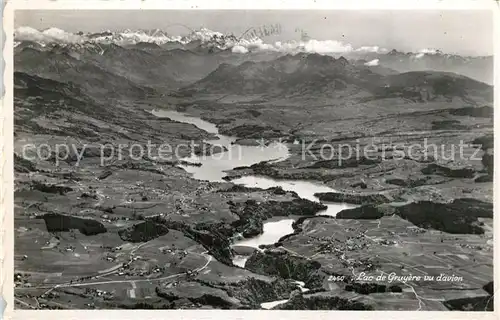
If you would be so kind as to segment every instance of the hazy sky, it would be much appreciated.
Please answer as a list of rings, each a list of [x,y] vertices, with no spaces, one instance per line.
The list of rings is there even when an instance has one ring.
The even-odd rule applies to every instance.
[[[491,12],[474,10],[463,11],[459,10],[435,11],[428,10],[360,11],[260,11],[255,10],[243,11],[231,11],[227,10],[207,11],[136,10],[64,11],[16,11],[15,26],[28,26],[40,29],[55,27],[69,31],[94,31],[133,29],[153,29],[158,28],[174,34],[187,34],[188,29],[174,24],[183,24],[193,29],[204,27],[217,31],[239,35],[250,27],[280,24],[282,28],[281,35],[265,37],[264,42],[273,42],[279,40],[300,40],[300,34],[296,29],[302,29],[312,38],[319,40],[337,40],[351,44],[355,47],[376,45],[390,49],[394,48],[405,51],[414,51],[425,48],[435,48],[445,52],[475,55],[486,55],[493,54],[493,18]]]

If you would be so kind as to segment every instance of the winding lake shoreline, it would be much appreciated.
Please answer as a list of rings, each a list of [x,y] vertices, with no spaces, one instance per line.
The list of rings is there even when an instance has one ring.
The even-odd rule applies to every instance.
[[[197,166],[183,165],[179,166],[193,175],[193,179],[206,180],[213,182],[224,182],[225,172],[237,167],[248,166],[265,161],[282,161],[287,159],[290,154],[287,146],[282,143],[273,142],[269,144],[247,145],[234,144],[238,137],[231,137],[220,134],[216,125],[201,119],[180,112],[167,110],[152,110],[153,114],[159,117],[165,117],[180,122],[192,124],[201,129],[215,135],[218,139],[204,141],[213,146],[224,147],[227,151],[200,156],[193,154],[188,158],[181,159],[185,161],[201,164]],[[321,202],[314,194],[324,192],[334,192],[335,190],[323,184],[302,180],[277,180],[262,176],[244,176],[230,181],[236,185],[264,189],[280,186],[283,190],[296,192],[299,197],[305,199],[316,202]],[[275,217],[265,221],[263,227],[263,233],[254,237],[235,240],[232,246],[247,246],[257,249],[261,246],[275,244],[280,238],[294,232],[292,225],[298,218],[284,217]],[[334,216],[342,210],[356,207],[356,205],[344,203],[325,203],[327,209],[318,213],[318,215],[325,215]],[[237,265],[243,267],[249,256],[237,255],[232,261]]]

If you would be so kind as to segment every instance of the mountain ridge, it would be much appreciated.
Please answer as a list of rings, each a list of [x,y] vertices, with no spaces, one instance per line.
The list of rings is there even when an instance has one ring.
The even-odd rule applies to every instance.
[[[425,101],[432,100],[439,96],[447,98],[458,97],[470,103],[469,95],[484,96],[485,100],[492,101],[492,87],[486,84],[462,75],[455,74],[450,72],[432,71],[412,71],[403,73],[391,74],[377,73],[376,69],[350,61],[342,56],[337,59],[333,57],[316,54],[301,54],[283,56],[274,60],[261,62],[248,61],[238,65],[222,64],[215,70],[202,79],[181,89],[181,93],[186,92],[190,94],[202,93],[209,94],[263,94],[271,92],[268,96],[280,93],[284,94],[299,90],[301,86],[304,91],[313,92],[319,92],[323,86],[329,86],[332,91],[347,89],[350,85],[362,91],[367,92],[377,98],[402,96],[415,101]],[[423,92],[429,93],[426,97],[422,96]]]

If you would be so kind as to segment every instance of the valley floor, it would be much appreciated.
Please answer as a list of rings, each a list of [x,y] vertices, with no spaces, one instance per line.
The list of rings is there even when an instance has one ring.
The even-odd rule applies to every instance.
[[[283,300],[276,309],[483,310],[492,308],[493,253],[492,196],[492,119],[467,115],[456,115],[431,103],[400,106],[387,102],[389,112],[383,116],[369,113],[369,103],[350,108],[351,116],[343,109],[325,105],[304,110],[301,106],[227,102],[223,100],[189,101],[179,105],[178,109],[217,124],[222,133],[240,138],[240,144],[262,138],[271,141],[280,139],[289,146],[290,156],[286,161],[261,163],[228,171],[227,182],[197,181],[179,166],[180,158],[157,162],[149,157],[114,159],[104,164],[98,146],[104,144],[163,142],[179,145],[191,140],[201,141],[214,137],[192,125],[155,117],[142,109],[158,108],[154,101],[140,109],[125,105],[114,114],[102,115],[60,109],[48,114],[37,114],[29,100],[16,95],[15,287],[16,309],[192,308],[259,309],[262,303]],[[323,201],[348,202],[358,206],[341,212],[337,218],[314,215],[322,209],[319,203],[301,199],[294,193],[279,188],[259,189],[235,187],[231,180],[247,175],[260,175],[277,179],[308,180],[326,184],[337,191],[320,195]],[[294,223],[294,232],[266,249],[253,251],[243,268],[232,264],[234,253],[231,244],[239,234],[251,236],[262,232],[263,222],[278,215],[303,216]],[[477,157],[458,161],[413,158],[395,159],[393,145],[416,143],[425,138],[439,145],[450,146],[464,140],[468,145],[464,151]],[[52,146],[69,141],[78,146],[93,145],[78,164],[72,157],[56,165],[54,156],[30,161],[20,156],[24,145],[48,143]],[[319,157],[322,145],[368,145],[377,139],[374,159],[362,157],[338,162],[339,154],[327,161]],[[303,291],[297,281],[303,282],[308,291]]]

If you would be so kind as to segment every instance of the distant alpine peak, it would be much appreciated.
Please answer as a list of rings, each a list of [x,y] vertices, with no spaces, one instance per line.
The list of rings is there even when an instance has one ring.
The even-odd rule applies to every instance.
[[[396,50],[397,49],[393,49],[391,50],[386,54],[389,55],[403,55],[406,53]]]
[[[344,66],[349,64],[349,61],[343,56],[342,56],[336,60],[336,63],[339,64],[344,65]]]
[[[437,49],[433,49],[425,48],[418,51],[418,53],[421,53],[435,55],[440,55],[444,54],[441,50]]]

